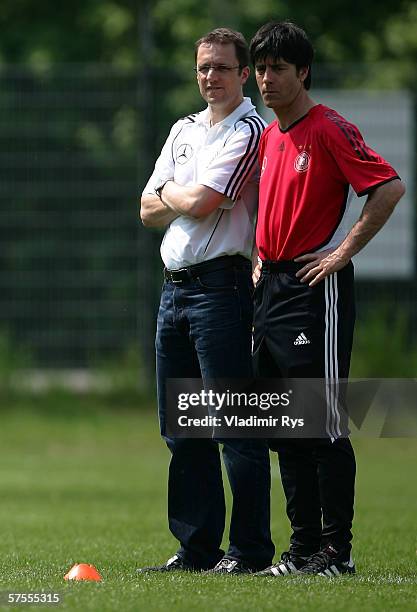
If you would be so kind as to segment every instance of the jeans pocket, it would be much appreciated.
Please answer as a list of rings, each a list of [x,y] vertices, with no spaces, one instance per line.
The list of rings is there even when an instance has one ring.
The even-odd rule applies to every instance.
[[[199,275],[196,279],[200,287],[206,290],[216,290],[229,291],[237,289],[237,283],[236,272],[234,268],[228,268],[219,270],[206,272]]]

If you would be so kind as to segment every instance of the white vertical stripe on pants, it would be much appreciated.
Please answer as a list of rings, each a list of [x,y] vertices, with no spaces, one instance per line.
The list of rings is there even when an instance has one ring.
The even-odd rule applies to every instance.
[[[326,396],[326,431],[332,441],[341,436],[340,425],[340,416],[338,408],[339,391],[338,370],[338,323],[337,302],[338,298],[337,273],[334,273],[325,278],[325,374]]]

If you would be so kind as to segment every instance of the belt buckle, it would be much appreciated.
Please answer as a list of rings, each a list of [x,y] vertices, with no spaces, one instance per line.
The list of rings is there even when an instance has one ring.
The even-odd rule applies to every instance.
[[[178,285],[183,283],[188,277],[186,268],[182,268],[170,272],[171,280],[173,283]],[[180,275],[180,278],[175,279],[176,274]]]

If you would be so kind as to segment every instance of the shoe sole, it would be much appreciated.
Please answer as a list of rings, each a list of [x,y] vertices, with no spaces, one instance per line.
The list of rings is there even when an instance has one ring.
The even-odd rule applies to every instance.
[[[319,576],[332,579],[333,578],[338,578],[342,576],[352,576],[356,574],[356,572],[355,568],[349,568],[348,570],[341,572],[337,569],[338,573],[336,574],[329,568],[322,572],[315,574]]]
[[[182,572],[191,572],[200,573],[204,571],[200,569],[190,568],[180,568],[176,567],[176,568],[169,569],[163,568],[140,568],[136,570],[136,573],[140,574],[151,573],[161,573]]]

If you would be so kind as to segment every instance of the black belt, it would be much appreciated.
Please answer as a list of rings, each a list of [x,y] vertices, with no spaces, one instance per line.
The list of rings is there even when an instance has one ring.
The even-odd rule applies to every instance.
[[[179,269],[171,270],[164,268],[164,276],[165,280],[175,283],[181,283],[192,280],[205,273],[232,267],[236,267],[241,269],[250,268],[250,261],[241,255],[233,255],[231,256],[223,256],[206,261],[193,265]]]
[[[262,272],[267,273],[292,272],[296,272],[302,268],[306,263],[291,261],[293,260],[272,261],[266,260],[262,262]]]

